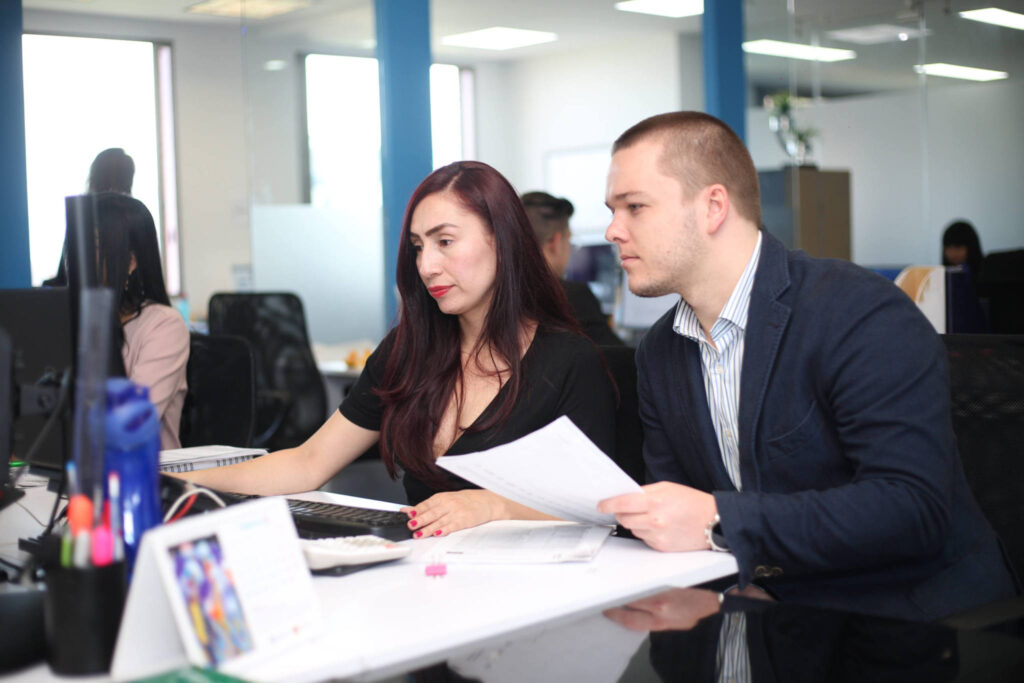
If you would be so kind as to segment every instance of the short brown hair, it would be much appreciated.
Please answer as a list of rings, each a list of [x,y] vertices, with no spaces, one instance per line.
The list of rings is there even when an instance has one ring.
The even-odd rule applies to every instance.
[[[690,199],[705,187],[717,183],[726,187],[732,202],[739,214],[759,227],[761,223],[760,193],[757,174],[751,157],[745,145],[730,127],[717,118],[702,112],[681,111],[657,115],[646,119],[631,127],[616,140],[612,149],[613,154],[644,139],[658,136],[663,142],[663,152],[659,164],[665,173],[680,180],[685,198]]]

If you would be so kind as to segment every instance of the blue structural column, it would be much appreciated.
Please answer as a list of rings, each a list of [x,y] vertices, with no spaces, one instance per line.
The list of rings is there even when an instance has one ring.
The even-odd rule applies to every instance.
[[[28,287],[31,283],[28,218],[25,137],[25,120],[22,63],[22,3],[18,0],[5,0],[0,3],[0,180],[0,271],[0,288]]]
[[[387,321],[394,321],[397,311],[397,298],[395,292],[395,268],[404,212],[411,193],[432,168],[429,73],[431,62],[429,0],[375,0],[377,55],[379,65],[382,145],[382,177],[384,214],[385,296]]]
[[[702,33],[705,97],[705,108],[707,112],[723,120],[745,141],[747,88],[743,48],[743,0],[714,0],[704,4]]]

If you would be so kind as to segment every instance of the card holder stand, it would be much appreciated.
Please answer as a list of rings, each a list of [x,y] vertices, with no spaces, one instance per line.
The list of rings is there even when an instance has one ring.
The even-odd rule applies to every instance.
[[[126,595],[126,579],[124,562],[118,562],[104,567],[72,568],[55,567],[48,570],[45,578],[44,617],[48,663],[54,673],[65,675],[99,674],[109,671],[120,624]]]

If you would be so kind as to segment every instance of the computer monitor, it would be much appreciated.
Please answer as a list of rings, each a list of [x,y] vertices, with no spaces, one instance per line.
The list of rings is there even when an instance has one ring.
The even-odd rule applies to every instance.
[[[0,415],[0,421],[6,419],[10,432],[5,437],[0,426],[0,445],[14,461],[22,461],[40,433],[48,417],[47,404],[32,406],[32,415],[21,415],[18,403],[23,390],[27,392],[32,387],[46,386],[57,389],[65,371],[71,367],[73,358],[71,342],[69,292],[66,288],[36,288],[28,289],[0,290],[0,328],[5,332],[10,344],[10,368],[6,373],[0,361],[0,371],[11,385],[4,391],[0,384],[0,405],[7,398],[10,407]],[[70,410],[48,435],[33,459],[32,465],[54,473],[61,470],[70,442]],[[57,394],[50,391],[50,402]]]
[[[599,243],[578,245],[574,247],[564,278],[570,281],[587,283],[601,304],[604,312],[609,315],[614,307],[616,295],[622,276],[616,249],[612,244],[603,242]]]

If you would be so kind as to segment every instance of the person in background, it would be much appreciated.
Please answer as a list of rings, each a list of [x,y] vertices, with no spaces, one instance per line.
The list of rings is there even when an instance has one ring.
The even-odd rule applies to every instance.
[[[962,265],[968,268],[975,282],[982,263],[983,255],[978,235],[971,223],[961,220],[952,223],[945,229],[942,240],[943,249],[942,256],[942,266],[953,266]]]
[[[135,170],[134,160],[121,148],[110,148],[100,152],[94,159],[91,165],[87,182],[86,194],[95,194],[105,192],[112,192],[130,195],[132,188]],[[62,251],[56,275],[52,278],[43,281],[42,285],[48,287],[60,287],[67,286],[67,278],[65,262],[65,252]]]
[[[613,216],[605,238],[617,245],[631,292],[642,297],[678,293],[682,299],[648,330],[637,349],[638,393],[644,434],[643,455],[650,482],[642,491],[602,501],[598,506],[656,550],[729,549],[737,560],[740,590],[756,587],[777,599],[917,621],[930,621],[1016,594],[1020,589],[992,528],[970,492],[959,457],[951,421],[949,373],[945,345],[915,304],[889,281],[846,261],[814,258],[786,247],[762,229],[758,177],[746,146],[724,122],[701,112],[675,112],[648,118],[624,132],[614,144],[605,197]]]
[[[113,192],[131,194],[135,168],[133,159],[121,148],[109,148],[99,153],[91,164],[88,181],[88,193]]]
[[[127,378],[148,388],[151,400],[156,407],[161,421],[161,449],[180,448],[179,427],[187,389],[186,370],[190,346],[190,335],[182,316],[171,307],[164,282],[156,230],[152,216],[143,203],[125,194],[106,192],[96,196],[99,269],[108,285],[119,293],[118,312],[121,325],[119,338]]]
[[[435,464],[438,458],[476,452],[513,441],[567,415],[605,454],[614,455],[615,389],[594,344],[579,332],[564,294],[543,257],[521,203],[510,183],[489,165],[465,160],[435,170],[415,190],[406,209],[397,258],[396,282],[400,297],[400,319],[369,359],[355,386],[329,420],[302,445],[238,464],[180,475],[215,489],[265,495],[286,494],[317,489],[378,441],[383,462],[393,477],[402,469],[410,508],[405,508],[414,537],[439,536],[496,519],[547,519],[551,518],[449,474]]]
[[[584,333],[599,345],[622,346],[623,342],[613,333],[597,299],[586,283],[565,280],[564,275],[570,261],[572,251],[569,219],[574,213],[573,204],[564,198],[557,198],[545,192],[535,191],[523,194],[521,198],[546,261],[565,292],[572,310]]]

